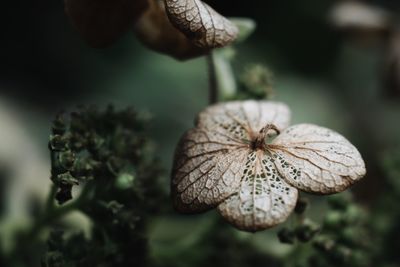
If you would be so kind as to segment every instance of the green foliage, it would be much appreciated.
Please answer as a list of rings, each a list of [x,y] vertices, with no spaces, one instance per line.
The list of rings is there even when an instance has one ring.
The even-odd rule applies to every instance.
[[[304,213],[299,214],[298,223],[292,228],[284,228],[279,232],[278,236],[281,242],[295,245],[290,255],[293,255],[285,260],[284,266],[304,266],[317,267],[340,266],[368,266],[372,262],[374,258],[371,232],[368,224],[370,219],[362,208],[358,205],[352,202],[349,194],[341,194],[329,197],[328,202],[329,211],[325,214],[321,225],[317,224],[306,217]],[[303,206],[304,201],[299,201],[301,206]]]
[[[265,99],[273,97],[273,75],[271,71],[266,67],[262,65],[258,64],[253,64],[246,67],[240,79],[242,86],[241,94],[242,94],[244,98],[257,99]]]
[[[90,239],[85,239],[82,234],[65,237],[61,234],[53,234],[49,241],[49,251],[45,256],[43,266],[57,266],[62,263],[68,266],[79,266],[83,265],[94,266],[144,266],[147,260],[146,231],[146,222],[149,213],[158,211],[165,195],[162,191],[159,183],[160,171],[157,166],[157,162],[152,156],[151,145],[144,132],[146,121],[132,109],[128,109],[116,112],[111,106],[104,111],[100,111],[95,108],[84,108],[77,112],[71,113],[71,118],[67,126],[59,115],[53,123],[53,132],[50,143],[50,149],[52,156],[52,180],[57,188],[55,197],[61,205],[71,198],[71,188],[76,185],[83,184],[82,192],[75,201],[79,201],[78,209],[85,213],[95,223],[92,230],[92,235]],[[83,247],[84,251],[76,251],[75,247]],[[63,147],[53,140],[62,140]]]
[[[334,265],[351,266],[369,266],[373,258],[372,247],[372,233],[368,227],[369,219],[364,210],[357,204],[352,201],[348,194],[343,193],[338,195],[332,196],[328,198],[329,211],[325,214],[321,228],[321,233],[315,239],[312,244],[315,249],[309,259],[311,266],[330,266]]]
[[[153,156],[152,145],[146,136],[145,127],[147,120],[132,109],[115,111],[110,105],[104,112],[93,107],[80,109],[76,112],[72,112],[68,121],[61,115],[57,116],[53,124],[49,145],[51,156],[51,179],[53,183],[53,189],[45,208],[30,230],[21,234],[14,251],[8,259],[10,266],[30,266],[30,260],[15,257],[19,254],[27,254],[39,240],[34,242],[42,231],[53,224],[64,215],[72,211],[79,211],[85,214],[93,223],[89,239],[82,233],[67,233],[66,229],[53,231],[48,240],[48,250],[42,258],[42,267],[64,266],[145,266],[147,261],[147,250],[146,227],[149,214],[154,214],[159,211],[166,195],[160,185],[161,170],[157,161]],[[78,187],[80,192],[74,197],[73,187]],[[55,205],[54,199],[58,201],[59,206]]]

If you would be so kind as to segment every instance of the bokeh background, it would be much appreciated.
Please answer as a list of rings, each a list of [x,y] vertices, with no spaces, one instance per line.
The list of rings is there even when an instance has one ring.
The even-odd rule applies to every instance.
[[[13,239],[13,231],[29,223],[31,211],[37,202],[44,199],[49,189],[49,162],[47,145],[51,120],[58,111],[71,109],[80,104],[95,104],[101,107],[111,103],[118,107],[133,106],[152,115],[150,134],[156,145],[156,150],[165,171],[165,184],[168,191],[168,182],[174,148],[181,134],[192,125],[194,116],[207,105],[208,83],[206,63],[204,58],[181,62],[149,50],[142,46],[130,32],[108,49],[91,49],[73,28],[64,13],[64,5],[62,0],[23,1],[15,0],[2,3],[1,13],[0,72],[0,234],[2,246],[7,247]],[[400,143],[400,91],[386,63],[392,55],[390,48],[391,33],[387,31],[377,32],[340,31],[329,21],[329,15],[338,0],[263,0],[208,1],[215,9],[228,16],[253,18],[257,23],[257,30],[247,41],[238,45],[233,67],[239,74],[248,64],[257,63],[266,64],[274,73],[274,99],[287,103],[292,109],[293,123],[306,122],[318,124],[339,131],[358,147],[366,162],[368,176],[353,188],[357,201],[367,208],[372,207],[381,194],[385,194],[387,187],[382,163],[389,152],[398,150]],[[185,248],[193,244],[187,238],[189,229],[199,234],[215,214],[211,213],[188,218],[181,216],[162,216],[153,222],[151,242],[155,256],[167,262],[184,251],[169,246],[181,242]],[[285,253],[286,245],[279,244],[274,229],[254,235],[239,234],[252,240],[260,250],[266,253]],[[400,18],[400,1],[368,1],[377,6]],[[314,213],[323,212],[323,199],[315,205]],[[77,215],[71,220],[80,222],[86,220]]]

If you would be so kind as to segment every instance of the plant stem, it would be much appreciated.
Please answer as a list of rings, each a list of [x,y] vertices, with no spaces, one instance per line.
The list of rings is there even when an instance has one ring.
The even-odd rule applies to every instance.
[[[214,62],[214,58],[212,52],[212,50],[207,56],[208,73],[209,79],[209,104],[213,104],[217,102],[218,96],[218,88],[217,83],[216,70]]]
[[[22,236],[22,240],[36,240],[36,239],[42,231],[42,230],[50,225],[55,221],[60,218],[72,211],[76,210],[80,210],[82,206],[82,203],[86,201],[86,198],[89,191],[89,186],[86,185],[77,199],[67,204],[57,207],[54,203],[54,196],[58,188],[53,184],[48,197],[45,208],[42,213],[40,217],[35,220],[30,228]]]
[[[32,247],[38,244],[38,239],[43,230],[50,225],[56,220],[67,214],[72,211],[78,210],[83,200],[79,198],[71,203],[59,207],[55,207],[54,203],[50,201],[53,194],[53,187],[47,200],[46,207],[41,216],[36,219],[35,220],[30,228],[26,231],[21,233],[17,238],[15,246],[9,255],[6,256],[7,259],[6,262],[12,262],[20,260],[19,256],[24,255],[33,248]],[[54,185],[54,193],[56,188]],[[47,208],[50,207],[50,209]]]
[[[81,203],[80,199],[77,199],[71,203],[59,207],[48,210],[45,210],[42,216],[35,221],[32,227],[27,234],[27,237],[31,238],[35,238],[39,235],[43,228],[47,227],[47,226],[68,213],[74,210],[78,210]]]
[[[45,211],[49,211],[54,209],[55,208],[54,201],[57,190],[57,188],[54,183],[51,183],[51,186],[50,191],[47,197],[47,199],[45,205]]]

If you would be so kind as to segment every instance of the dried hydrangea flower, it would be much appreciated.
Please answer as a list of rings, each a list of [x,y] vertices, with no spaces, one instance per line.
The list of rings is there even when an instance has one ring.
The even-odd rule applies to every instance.
[[[196,121],[196,127],[185,133],[177,147],[172,174],[172,193],[175,209],[185,213],[197,213],[217,207],[220,214],[230,223],[240,229],[248,231],[262,230],[276,225],[286,220],[295,207],[298,195],[298,189],[307,192],[319,194],[328,194],[342,191],[365,175],[365,165],[357,149],[341,135],[331,130],[311,124],[302,124],[289,127],[290,112],[287,106],[281,103],[264,101],[244,101],[240,102],[231,102],[210,106],[200,113]]]

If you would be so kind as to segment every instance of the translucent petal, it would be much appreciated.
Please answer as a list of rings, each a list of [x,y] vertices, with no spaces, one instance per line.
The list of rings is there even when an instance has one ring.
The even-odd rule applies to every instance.
[[[248,154],[246,165],[238,192],[228,198],[218,206],[218,210],[223,217],[237,228],[248,231],[254,231],[266,229],[274,226],[286,220],[295,206],[297,199],[297,190],[288,184],[282,179],[271,158],[262,151],[258,150]]]
[[[273,124],[281,131],[290,125],[290,110],[285,104],[277,102],[267,101],[256,101],[250,100],[248,101],[236,101],[214,105],[207,108],[202,112],[199,115],[196,123],[197,127],[212,131],[220,132],[228,136],[232,139],[241,142],[246,142],[248,143],[256,137],[261,129],[268,124]]]
[[[166,10],[173,25],[179,29],[198,46],[204,48],[210,48],[223,47],[229,44],[235,40],[238,34],[238,28],[230,21],[218,13],[205,3],[199,0],[164,0],[167,8]]]
[[[343,191],[365,175],[366,171],[364,162],[359,152],[349,141],[339,134],[329,129],[309,124],[299,124],[291,127],[282,132],[279,136],[275,138],[269,150],[275,160],[275,164],[280,173],[288,183],[303,191],[321,194],[329,194]]]
[[[262,127],[272,122],[283,129],[289,122],[289,109],[284,105],[279,103],[263,101],[259,102],[253,101],[245,101],[243,102],[233,102],[211,106],[199,114],[195,129],[190,130],[182,137],[175,154],[171,187],[175,208],[182,212],[200,212],[216,206],[231,195],[237,192],[244,172],[247,157],[251,150],[251,141],[257,134]]]
[[[231,140],[217,133],[207,132],[200,129],[191,129],[183,136],[176,152],[172,176],[172,192],[175,208],[182,212],[200,212],[209,208],[214,207],[237,190],[244,168],[244,162],[248,153],[248,147]]]

